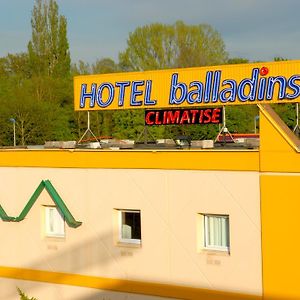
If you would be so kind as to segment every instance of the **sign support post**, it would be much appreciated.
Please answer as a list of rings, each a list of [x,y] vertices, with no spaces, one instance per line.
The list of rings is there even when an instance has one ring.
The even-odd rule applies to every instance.
[[[96,141],[99,142],[100,148],[101,146],[100,141],[98,139],[94,134],[90,128],[90,111],[87,111],[87,128],[86,130],[77,143],[78,144],[80,144],[85,136],[89,133],[93,136]]]
[[[297,135],[300,131],[299,122],[299,103],[296,103],[296,124],[293,130],[293,133],[294,131]]]
[[[223,125],[220,130],[216,138],[215,137],[215,142],[218,141],[219,136],[222,134],[223,136],[223,140],[226,144],[226,134],[228,134],[231,140],[235,143],[235,142],[231,134],[226,126],[226,109],[224,105],[223,108]]]

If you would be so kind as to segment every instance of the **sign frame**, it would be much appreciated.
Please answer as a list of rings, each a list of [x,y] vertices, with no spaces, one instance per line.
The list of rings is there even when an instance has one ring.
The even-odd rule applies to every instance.
[[[282,61],[280,62],[266,62],[246,64],[213,66],[193,68],[172,69],[151,71],[78,76],[74,76],[74,111],[80,111],[137,109],[141,108],[150,109],[160,109],[205,107],[233,105],[286,103],[300,103],[300,61]]]

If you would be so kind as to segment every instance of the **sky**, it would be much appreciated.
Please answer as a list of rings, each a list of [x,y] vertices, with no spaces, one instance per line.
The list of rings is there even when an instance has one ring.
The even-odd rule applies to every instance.
[[[230,57],[239,57],[248,59],[252,61],[271,61],[277,56],[289,59],[300,59],[300,0],[56,0],[59,7],[59,13],[67,17],[68,27],[68,37],[72,62],[84,61],[92,64],[98,59],[109,57],[117,61],[119,52],[124,51],[129,33],[134,31],[138,27],[157,22],[167,24],[173,24],[179,19],[190,25],[208,23],[221,34]],[[28,43],[31,38],[31,14],[34,4],[34,0],[0,0],[1,5],[0,14],[0,58],[10,53],[26,52]]]

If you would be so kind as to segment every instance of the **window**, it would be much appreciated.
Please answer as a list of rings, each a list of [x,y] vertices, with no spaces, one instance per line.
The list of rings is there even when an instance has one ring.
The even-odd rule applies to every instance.
[[[139,210],[119,210],[119,241],[125,243],[141,244],[141,215]]]
[[[229,215],[222,215],[204,214],[204,248],[207,249],[225,251],[229,251]]]
[[[65,225],[64,218],[59,210],[54,206],[46,206],[45,209],[45,232],[46,236],[51,237],[64,237],[65,235]]]

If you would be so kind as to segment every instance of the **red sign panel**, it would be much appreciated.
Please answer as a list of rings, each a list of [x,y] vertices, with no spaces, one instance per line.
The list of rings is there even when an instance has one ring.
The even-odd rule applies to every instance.
[[[188,125],[199,124],[217,124],[222,123],[223,112],[222,108],[208,108],[204,109],[188,109],[166,110],[145,110],[145,125],[151,126],[156,125],[185,125],[190,124]]]

